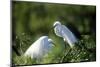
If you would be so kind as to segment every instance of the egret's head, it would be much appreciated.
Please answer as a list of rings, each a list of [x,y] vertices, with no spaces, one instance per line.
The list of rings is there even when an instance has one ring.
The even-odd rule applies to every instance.
[[[48,39],[49,43],[54,45],[55,47],[55,44],[53,40],[52,39]]]
[[[56,21],[53,25],[53,27],[55,27],[59,25],[60,25],[62,24],[58,21]]]

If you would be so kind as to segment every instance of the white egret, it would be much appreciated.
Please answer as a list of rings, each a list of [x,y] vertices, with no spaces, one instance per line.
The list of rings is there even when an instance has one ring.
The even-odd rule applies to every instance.
[[[48,38],[48,36],[43,36],[41,37],[30,46],[26,51],[24,55],[25,56],[27,56],[33,58],[40,59],[41,58],[48,53],[53,45],[54,45],[53,40]]]
[[[63,38],[65,42],[69,42],[67,43],[69,44],[72,49],[73,47],[75,42],[79,41],[78,40],[74,34],[69,30],[71,29],[69,29],[64,25],[63,25],[58,21],[56,21],[53,26],[54,27],[54,31],[56,35]]]

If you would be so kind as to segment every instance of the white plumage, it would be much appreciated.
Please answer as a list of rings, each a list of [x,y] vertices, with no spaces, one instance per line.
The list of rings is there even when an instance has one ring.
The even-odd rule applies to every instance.
[[[73,47],[75,42],[77,42],[77,38],[75,36],[65,25],[60,25],[62,24],[58,21],[56,21],[53,26],[54,26],[54,31],[56,35],[63,38],[64,40],[64,41],[68,42],[68,43],[72,49],[72,47]]]
[[[47,54],[50,49],[51,49],[53,41],[52,43],[52,39],[49,39],[48,36],[43,36],[41,37],[30,46],[26,51],[24,55],[25,56],[27,56],[33,58],[38,58],[36,59],[41,58],[46,54]]]

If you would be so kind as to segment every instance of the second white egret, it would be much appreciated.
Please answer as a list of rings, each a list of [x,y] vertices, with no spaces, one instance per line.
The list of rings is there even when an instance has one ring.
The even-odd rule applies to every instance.
[[[43,36],[41,37],[30,46],[26,51],[24,55],[24,56],[28,56],[29,57],[38,59],[43,57],[44,55],[48,53],[53,45],[53,40],[48,38],[48,36]]]
[[[54,22],[54,26],[53,24],[55,34],[58,36],[63,38],[65,42],[69,42],[67,43],[69,44],[72,49],[73,47],[75,42],[79,41],[78,40],[74,34],[69,30],[71,29],[69,29],[64,25],[63,25],[58,21]]]

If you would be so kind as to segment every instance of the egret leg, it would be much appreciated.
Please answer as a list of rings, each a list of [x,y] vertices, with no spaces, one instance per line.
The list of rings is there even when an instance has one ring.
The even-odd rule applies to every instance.
[[[68,50],[66,49],[68,44],[65,43],[65,47],[64,56],[61,58],[60,63],[62,63],[64,59],[69,53],[72,49],[70,47]]]

